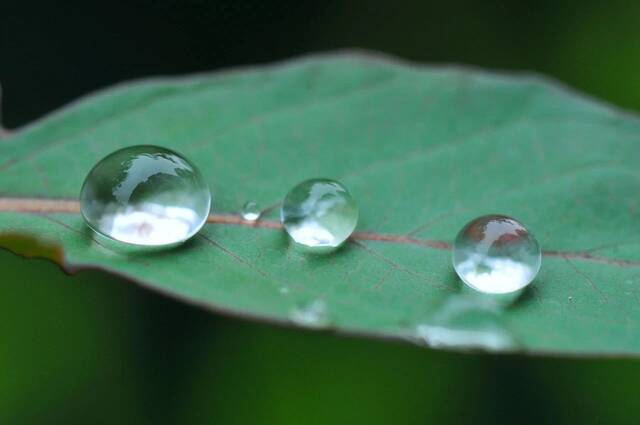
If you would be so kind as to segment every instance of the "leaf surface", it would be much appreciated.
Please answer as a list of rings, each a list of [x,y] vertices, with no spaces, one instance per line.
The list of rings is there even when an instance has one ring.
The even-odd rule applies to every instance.
[[[585,355],[639,355],[640,349],[640,177],[637,166],[640,155],[640,119],[578,95],[538,76],[508,75],[454,67],[420,67],[364,54],[338,54],[303,58],[276,65],[182,78],[156,79],[124,84],[81,100],[0,141],[0,246],[34,255],[34,246],[43,245],[69,270],[87,267],[104,269],[177,298],[218,311],[273,321],[416,341],[449,348]],[[77,211],[77,196],[84,177],[95,162],[116,149],[135,144],[156,144],[182,152],[202,170],[214,194],[213,213],[200,235],[177,249],[148,253],[118,249],[89,231]],[[467,291],[452,270],[449,243],[468,220],[490,212],[514,216],[527,225],[545,250],[542,268],[535,282],[518,299],[491,298]],[[277,205],[291,186],[310,177],[333,177],[347,186],[361,208],[358,231],[349,243],[332,255],[312,256],[294,250],[277,222],[277,207],[256,224],[243,221],[236,213],[248,199],[266,207]]]

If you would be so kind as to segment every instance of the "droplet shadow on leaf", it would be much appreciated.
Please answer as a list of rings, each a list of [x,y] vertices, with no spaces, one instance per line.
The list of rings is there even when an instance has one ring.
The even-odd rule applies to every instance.
[[[501,294],[491,294],[478,291],[470,287],[463,282],[454,271],[451,271],[449,281],[455,281],[454,287],[457,287],[459,294],[475,299],[484,304],[494,305],[502,309],[513,308],[519,305],[524,301],[528,301],[531,296],[531,285],[520,290],[509,293]],[[531,284],[535,285],[537,282],[535,281]]]
[[[523,307],[532,303],[537,302],[535,292],[540,287],[547,286],[543,279],[537,277],[532,283],[525,288],[514,303],[513,307]]]
[[[283,255],[303,258],[307,264],[325,264],[333,262],[339,256],[343,256],[346,252],[351,252],[355,248],[347,242],[336,248],[329,247],[325,250],[318,250],[317,247],[313,249],[308,249],[304,246],[293,241],[283,229],[277,239],[278,248],[282,250]]]
[[[353,253],[355,247],[350,244],[346,243],[337,248],[325,252],[309,251],[304,248],[299,246],[292,241],[291,240],[289,249],[293,250],[298,255],[304,257],[305,262],[310,266],[319,265],[326,265],[334,263],[339,260],[343,260],[346,255]]]
[[[175,255],[176,250],[191,250],[196,248],[200,245],[204,245],[205,242],[194,237],[182,243],[168,246],[142,246],[125,243],[111,239],[94,231],[88,226],[84,225],[82,232],[89,248],[97,246],[104,250],[106,250],[113,254],[125,256],[133,258],[143,258],[160,257],[168,255]]]

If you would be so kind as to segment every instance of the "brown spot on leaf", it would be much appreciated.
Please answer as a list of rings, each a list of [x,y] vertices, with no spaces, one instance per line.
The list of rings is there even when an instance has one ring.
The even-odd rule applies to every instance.
[[[51,260],[60,265],[64,265],[64,252],[60,246],[47,242],[30,235],[14,233],[8,233],[0,233],[0,245],[19,255],[29,258],[42,258]]]

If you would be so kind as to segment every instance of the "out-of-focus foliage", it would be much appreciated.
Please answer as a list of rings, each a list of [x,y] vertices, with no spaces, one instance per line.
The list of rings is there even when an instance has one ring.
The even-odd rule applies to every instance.
[[[320,333],[310,333],[224,319],[169,300],[98,272],[84,272],[70,278],[50,263],[39,260],[26,260],[0,250],[0,267],[5,273],[0,285],[0,363],[3,367],[0,382],[0,423],[50,424],[125,423],[148,424],[235,424],[239,423],[316,424],[336,423],[411,424],[435,421],[442,423],[494,423],[499,419],[520,423],[591,423],[598,417],[612,423],[625,423],[625,418],[640,416],[635,391],[640,374],[637,360],[578,360],[458,354],[430,351],[401,344],[338,337]]]

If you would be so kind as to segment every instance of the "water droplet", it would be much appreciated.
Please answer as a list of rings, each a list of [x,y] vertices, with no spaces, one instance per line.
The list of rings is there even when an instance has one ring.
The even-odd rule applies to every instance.
[[[278,290],[280,293],[285,295],[290,293],[290,289],[288,287],[284,286],[283,286],[278,289]]]
[[[116,151],[105,157],[93,167],[85,179],[80,196],[81,212],[89,227],[98,233],[115,240],[130,244],[146,246],[170,246],[183,242],[196,234],[205,223],[210,210],[211,196],[206,183],[195,166],[179,154],[164,148],[152,146],[133,146]]]
[[[536,276],[541,264],[541,250],[534,236],[518,221],[509,217],[497,215],[490,215],[477,218],[470,222],[460,231],[455,240],[453,248],[453,265],[458,275],[467,285],[476,290],[487,293],[496,294],[503,294],[520,290],[527,286]]]
[[[348,191],[338,182],[327,179],[310,179],[299,184],[289,191],[284,200],[281,210],[281,220],[285,229],[294,242],[312,252],[327,252],[336,249],[349,237],[355,228],[358,220],[358,208]]]
[[[290,317],[292,321],[300,325],[317,328],[325,327],[328,324],[327,307],[325,302],[321,300],[313,300],[313,301],[301,304],[294,308],[291,313]]]
[[[241,212],[241,215],[244,220],[250,221],[254,221],[258,220],[261,214],[261,211],[257,203],[252,201],[247,201],[244,205]]]

